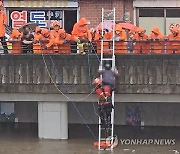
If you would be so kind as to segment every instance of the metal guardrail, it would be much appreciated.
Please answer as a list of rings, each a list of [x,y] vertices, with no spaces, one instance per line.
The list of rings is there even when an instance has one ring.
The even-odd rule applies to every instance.
[[[180,54],[180,40],[147,40],[135,41],[131,40],[129,41],[119,41],[115,43],[115,54],[130,54],[128,53],[137,54],[174,54],[172,53]],[[65,44],[59,45],[54,45],[49,48],[45,48],[41,43],[26,45],[24,44],[20,41],[6,41],[9,52],[9,53],[20,54],[32,53],[37,54],[42,54],[40,53],[47,54],[53,54],[57,53],[62,54],[79,53],[79,51],[78,44],[74,42],[70,42]],[[100,41],[95,41],[93,42],[84,44],[84,48],[87,52],[100,54]],[[106,54],[108,54],[108,52],[112,52],[110,50],[112,45],[112,41],[104,41],[104,48],[105,52],[108,51]],[[3,53],[3,47],[4,46],[0,45],[0,53]],[[39,49],[34,49],[37,48]]]

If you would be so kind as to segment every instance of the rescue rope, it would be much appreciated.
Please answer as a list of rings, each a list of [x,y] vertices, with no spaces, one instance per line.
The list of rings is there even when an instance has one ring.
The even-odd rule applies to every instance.
[[[92,86],[91,79],[92,81],[91,76],[91,71],[90,64],[89,55],[89,51],[88,53],[88,66],[89,74],[89,78],[90,90],[92,90],[92,87],[91,84]],[[99,116],[99,114],[98,114],[94,105],[94,103],[92,103],[93,105],[94,113],[95,113],[98,118]]]
[[[42,55],[43,61],[45,65],[45,67],[49,76],[57,90],[66,98],[68,99],[66,100],[73,101],[77,102],[82,101],[89,97],[95,90],[97,87],[97,86],[94,88],[93,89],[88,95],[82,98],[76,100],[69,97],[60,90],[58,86],[55,82],[50,73],[45,59],[44,56],[43,52]]]

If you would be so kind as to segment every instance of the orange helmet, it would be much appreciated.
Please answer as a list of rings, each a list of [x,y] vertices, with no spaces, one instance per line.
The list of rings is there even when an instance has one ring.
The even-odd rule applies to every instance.
[[[100,85],[102,82],[103,81],[99,78],[96,78],[93,83],[97,85]]]
[[[48,29],[44,28],[43,30],[42,28],[41,34],[44,35],[48,33],[49,32]]]

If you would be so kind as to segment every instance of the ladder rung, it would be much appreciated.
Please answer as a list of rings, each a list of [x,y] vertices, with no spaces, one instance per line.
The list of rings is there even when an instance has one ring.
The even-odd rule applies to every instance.
[[[113,149],[110,148],[100,148],[99,150],[105,151],[104,150],[108,151],[109,149],[109,151]]]
[[[103,51],[113,51],[113,49],[103,49]]]
[[[102,138],[99,140],[104,141],[102,140],[107,140],[107,138]]]
[[[110,21],[114,22],[114,20],[112,19],[104,19],[103,22],[106,21]]]
[[[108,129],[108,130],[111,130],[112,129],[112,126],[110,128],[100,128],[101,130],[105,130]],[[112,124],[111,124],[112,125]]]
[[[114,40],[103,40],[103,42],[112,42]]]
[[[106,61],[110,60],[114,60],[114,58],[102,58],[102,60],[108,60]]]

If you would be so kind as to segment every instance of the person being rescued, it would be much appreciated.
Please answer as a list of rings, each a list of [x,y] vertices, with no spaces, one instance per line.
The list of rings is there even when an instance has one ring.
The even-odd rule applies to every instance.
[[[128,53],[127,46],[125,41],[127,40],[127,36],[125,30],[123,30],[121,26],[117,24],[116,23],[115,30],[115,54],[126,54]]]
[[[12,32],[11,36],[10,34],[9,42],[12,43],[12,53],[15,54],[21,54],[22,52],[21,43],[22,45],[21,39],[23,34],[18,31],[17,29],[13,29]]]
[[[111,65],[107,62],[106,61],[104,68],[105,69],[101,69],[101,66],[100,66],[98,71],[101,76],[102,74],[102,85],[105,86],[105,85],[110,87],[110,88],[112,92],[115,88],[115,79],[118,74],[118,71],[116,67],[113,69],[112,69]]]
[[[90,47],[89,42],[93,41],[92,40],[92,37],[88,27],[87,25],[87,21],[86,18],[81,18],[73,27],[72,34],[73,40],[74,40],[78,43],[79,53],[82,53],[80,54],[85,55],[88,50],[89,50],[89,45]]]
[[[169,28],[170,32],[166,38],[166,48],[167,46],[166,50],[167,49],[166,53],[170,54],[174,53],[178,53],[179,55],[180,51],[180,32],[179,25],[175,24],[177,25],[171,25],[173,26]]]
[[[58,35],[55,39],[55,43],[58,47],[58,53],[63,54],[70,54],[71,52],[71,48],[70,44],[71,45],[70,43],[72,39],[72,36],[70,34],[66,33],[64,29],[59,29],[58,34]]]
[[[55,41],[55,39],[53,35],[48,29],[44,28],[43,30],[42,28],[41,35],[42,33],[42,38],[40,40],[41,48],[41,52],[47,54],[53,54],[54,52],[53,46]]]
[[[163,42],[164,38],[164,35],[162,34],[157,26],[155,26],[151,32],[149,37],[150,41],[150,43],[151,53],[155,53],[160,54],[164,52],[164,40]]]
[[[58,32],[60,29],[60,24],[56,19],[52,24],[52,28],[51,33],[53,34],[54,38],[57,38],[59,36]],[[59,52],[58,47],[57,43],[56,45],[55,43],[53,47],[54,48],[54,52],[57,53]]]
[[[101,54],[101,41],[103,38],[103,49],[104,49],[103,53],[106,54],[112,54],[110,50],[109,51],[110,47],[109,40],[112,40],[112,33],[108,31],[110,30],[106,29],[103,29],[102,31],[102,26],[99,26],[96,33],[95,34],[94,41],[96,42],[97,46],[97,53],[100,54]],[[102,34],[103,31],[103,36]]]
[[[43,37],[41,33],[41,29],[38,25],[35,30],[34,36],[33,47],[33,53],[36,54],[40,54],[41,52],[41,46],[40,42],[39,42],[42,37]]]
[[[148,35],[145,34],[145,32],[146,32],[143,28],[139,27],[136,34],[134,35],[133,40],[135,42],[134,49],[134,53],[137,54],[141,53],[145,54],[149,53],[150,49],[149,51],[150,48],[149,47]]]

